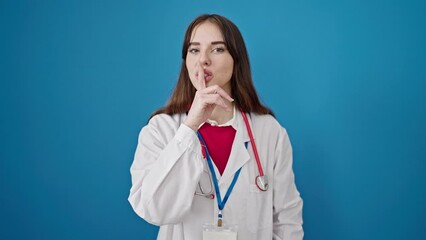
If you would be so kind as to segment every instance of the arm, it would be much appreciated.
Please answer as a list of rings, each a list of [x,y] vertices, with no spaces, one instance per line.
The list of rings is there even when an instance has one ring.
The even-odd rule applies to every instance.
[[[180,222],[184,215],[190,210],[197,184],[203,170],[202,158],[201,154],[199,141],[194,131],[182,123],[175,132],[173,124],[176,124],[172,118],[161,116],[156,116],[141,130],[133,164],[130,170],[132,178],[132,187],[130,191],[129,201],[136,213],[150,223],[157,225],[171,224]]]
[[[302,226],[303,221],[302,218],[302,212],[303,202],[297,189],[295,183],[294,175],[292,167],[292,147],[285,129],[281,128],[276,149],[276,155],[274,170],[274,184],[273,191],[274,195],[273,200],[274,204],[273,213],[274,220],[273,231],[273,240],[298,240],[303,239],[304,232]]]

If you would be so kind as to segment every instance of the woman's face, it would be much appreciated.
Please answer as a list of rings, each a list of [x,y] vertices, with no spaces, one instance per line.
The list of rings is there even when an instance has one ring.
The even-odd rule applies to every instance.
[[[190,79],[194,87],[198,90],[200,89],[197,79],[198,74],[204,74],[206,87],[214,85],[218,85],[224,89],[230,96],[231,92],[231,84],[230,80],[232,76],[234,63],[233,59],[226,47],[221,31],[217,25],[208,21],[205,21],[194,28],[186,57],[186,65]],[[200,65],[201,65],[204,71],[205,72],[199,73]]]

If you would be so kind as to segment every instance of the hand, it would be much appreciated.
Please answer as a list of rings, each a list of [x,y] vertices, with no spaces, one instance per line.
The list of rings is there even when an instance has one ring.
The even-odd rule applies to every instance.
[[[205,79],[204,75],[204,71],[200,63],[198,66],[198,73],[197,77],[198,89],[196,93],[187,117],[183,123],[195,131],[197,131],[199,126],[209,118],[213,111],[216,107],[220,107],[227,111],[231,111],[230,104],[226,103],[234,101],[222,88],[217,85],[206,87]]]

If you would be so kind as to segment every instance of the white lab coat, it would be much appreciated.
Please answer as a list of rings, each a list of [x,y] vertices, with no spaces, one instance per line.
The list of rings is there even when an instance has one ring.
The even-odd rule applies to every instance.
[[[213,224],[217,219],[218,208],[216,200],[194,195],[203,171],[209,171],[206,163],[202,156],[201,146],[196,134],[192,129],[182,124],[187,114],[175,114],[171,116],[166,114],[160,114],[153,117],[145,127],[141,130],[133,164],[130,170],[132,178],[132,185],[129,197],[129,201],[135,212],[149,223],[160,226],[160,230],[157,239],[164,240],[202,240],[202,225],[206,223]],[[269,188],[266,192],[262,192],[255,186],[255,179],[258,174],[258,170],[250,142],[246,150],[244,143],[250,141],[241,113],[237,110],[233,127],[237,130],[229,159],[222,177],[215,166],[222,198],[225,194],[233,178],[235,172],[242,166],[240,175],[222,213],[224,223],[238,225],[238,239],[243,240],[296,240],[303,239],[302,216],[302,210],[303,202],[296,187],[292,166],[292,148],[286,131],[271,115],[264,115],[250,114],[249,119],[264,173],[269,177]]]

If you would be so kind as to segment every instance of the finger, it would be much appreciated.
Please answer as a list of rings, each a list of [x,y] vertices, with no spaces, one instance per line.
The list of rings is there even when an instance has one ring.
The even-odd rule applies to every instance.
[[[218,94],[222,97],[226,99],[231,102],[232,102],[235,100],[231,97],[230,97],[226,91],[217,85],[215,85],[210,87],[209,87],[204,90],[206,92],[212,94]]]
[[[199,88],[201,88],[198,90],[201,90],[206,88],[206,86],[204,74],[204,69],[203,69],[201,64],[199,62],[197,69],[198,67],[198,74],[197,79],[199,84]]]
[[[204,95],[203,98],[205,104],[211,105],[213,104],[223,108],[224,109],[228,111],[230,111],[231,110],[229,106],[225,103],[224,99],[219,95],[218,95],[206,94],[208,95]]]

